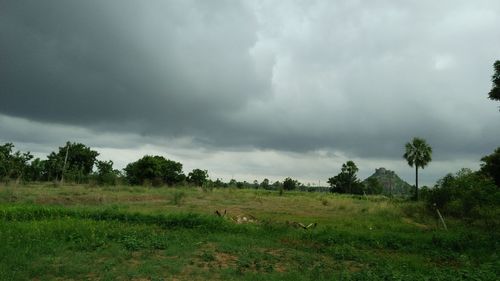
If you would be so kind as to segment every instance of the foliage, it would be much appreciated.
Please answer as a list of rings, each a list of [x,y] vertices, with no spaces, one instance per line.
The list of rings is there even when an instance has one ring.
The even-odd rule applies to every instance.
[[[282,188],[283,186],[283,185],[280,181],[276,181],[272,184],[272,188],[275,190],[278,190]]]
[[[46,161],[39,158],[35,158],[35,159],[31,161],[26,170],[26,179],[30,181],[45,181],[47,180],[46,171],[45,164],[46,166]]]
[[[342,165],[341,172],[337,175],[333,177],[329,178],[327,182],[330,184],[330,191],[336,193],[362,194],[363,194],[363,185],[359,180],[356,175],[359,169],[354,162],[349,160]]]
[[[96,165],[97,167],[96,179],[98,184],[101,185],[116,185],[116,183],[120,173],[118,170],[114,170],[113,167],[113,161],[109,160],[111,161],[97,161]]]
[[[207,170],[195,169],[193,170],[188,175],[188,179],[187,177],[188,182],[200,187],[205,183],[207,182],[209,175],[208,177],[208,172]]]
[[[59,147],[58,153],[54,152],[47,156],[47,162],[45,163],[45,167],[48,180],[57,180],[63,177],[67,180],[78,182],[86,182],[93,169],[96,159],[99,154],[98,152],[93,150],[82,143],[75,143],[67,142],[64,147]],[[66,166],[64,166],[65,160],[66,162]],[[67,160],[65,159],[67,154]]]
[[[497,186],[500,187],[500,147],[499,147],[490,155],[484,157],[480,160],[484,163],[481,164],[481,172],[491,177],[494,181]]]
[[[409,166],[411,167],[415,166],[416,183],[415,186],[415,194],[414,199],[418,201],[418,168],[423,168],[428,165],[428,163],[432,161],[432,149],[427,143],[424,139],[419,138],[415,137],[413,140],[405,145],[405,152],[403,156],[407,161]]]
[[[481,173],[473,172],[469,169],[463,169],[455,174],[449,174],[439,180],[433,189],[429,189],[424,193],[426,202],[429,209],[438,208],[445,213],[456,217],[474,219],[483,219],[490,223],[494,223],[493,218],[497,219],[500,214],[498,208],[500,205],[500,191],[491,179]]]
[[[494,73],[492,76],[492,88],[489,93],[489,97],[491,100],[495,100],[500,101],[500,61],[498,60],[493,64],[494,69]]]
[[[384,188],[377,178],[371,177],[364,181],[365,189],[366,194],[372,194],[370,195],[381,194],[384,190]]]
[[[14,145],[11,143],[7,143],[0,146],[0,178],[10,179],[14,179],[19,180],[26,176],[27,171],[29,166],[29,161],[34,157],[28,152],[22,153],[19,151],[13,152]]]
[[[129,163],[124,170],[129,183],[137,185],[143,184],[148,181],[152,182],[155,186],[163,184],[173,185],[181,182],[185,180],[185,176],[182,172],[182,164],[165,158],[161,156],[153,156],[147,155],[133,163]]]
[[[284,180],[283,185],[283,189],[288,191],[293,190],[295,190],[299,184],[298,181],[293,179],[289,177],[288,177]]]
[[[266,178],[261,182],[260,187],[267,190],[268,189],[270,188],[270,184],[269,179]]]
[[[213,183],[214,187],[219,187],[223,188],[228,187],[228,184],[223,182],[220,178],[217,178]]]

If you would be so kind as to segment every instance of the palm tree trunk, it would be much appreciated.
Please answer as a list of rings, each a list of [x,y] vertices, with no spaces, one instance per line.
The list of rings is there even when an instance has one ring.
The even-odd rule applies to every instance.
[[[415,165],[415,174],[416,178],[415,193],[415,200],[418,201],[418,167],[419,166]]]

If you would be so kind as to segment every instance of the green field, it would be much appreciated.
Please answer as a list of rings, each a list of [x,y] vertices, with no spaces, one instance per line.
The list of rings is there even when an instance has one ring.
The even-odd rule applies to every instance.
[[[24,186],[0,187],[0,280],[496,280],[500,274],[499,247],[500,235],[496,229],[477,223],[450,219],[445,215],[448,231],[444,230],[434,215],[425,212],[422,204],[381,197],[357,197],[315,193],[288,192],[280,196],[278,192],[261,190],[217,189],[209,191],[193,188],[102,187],[34,185]],[[317,227],[308,229],[296,228],[289,222],[317,223]],[[238,224],[231,217],[254,217],[256,222]],[[224,219],[215,215],[215,210],[228,212]]]

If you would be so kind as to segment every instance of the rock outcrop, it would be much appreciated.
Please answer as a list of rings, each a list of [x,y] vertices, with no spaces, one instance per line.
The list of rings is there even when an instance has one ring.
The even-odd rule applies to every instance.
[[[383,187],[383,194],[389,196],[393,195],[402,196],[410,196],[412,193],[412,186],[403,180],[393,171],[383,168],[379,168],[375,170],[375,173],[363,181],[365,185],[370,178],[375,178]]]

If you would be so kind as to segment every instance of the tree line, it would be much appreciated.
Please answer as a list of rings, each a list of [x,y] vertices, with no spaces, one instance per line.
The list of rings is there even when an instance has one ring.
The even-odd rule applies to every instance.
[[[57,183],[68,182],[80,184],[94,183],[100,185],[110,185],[123,184],[153,186],[168,186],[189,185],[207,188],[222,187],[251,188],[282,191],[287,190],[318,191],[317,187],[307,186],[289,177],[285,178],[282,182],[278,181],[271,183],[268,178],[259,183],[256,179],[252,182],[232,180],[224,183],[221,179],[211,180],[207,170],[201,169],[194,169],[186,175],[183,171],[183,164],[158,155],[146,155],[134,162],[128,164],[122,171],[113,168],[113,161],[102,161],[97,159],[99,153],[82,143],[68,142],[52,152],[44,159],[36,158],[29,152],[15,151],[13,143],[6,143],[0,146],[0,180],[7,182],[13,181],[17,183],[38,182],[53,182]]]
[[[114,185],[118,183],[127,183],[135,185],[174,185],[186,182],[200,187],[208,178],[207,170],[195,169],[186,175],[182,172],[182,164],[178,162],[167,159],[162,156],[154,156],[146,155],[133,163],[129,163],[122,172],[113,168],[113,161],[103,161],[97,160],[98,152],[81,143],[67,142],[65,145],[52,152],[44,159],[36,158],[29,152],[15,151],[13,143],[6,143],[0,146],[0,179],[5,182],[13,181],[18,182],[37,182],[50,181],[54,182],[93,183],[101,185]]]

